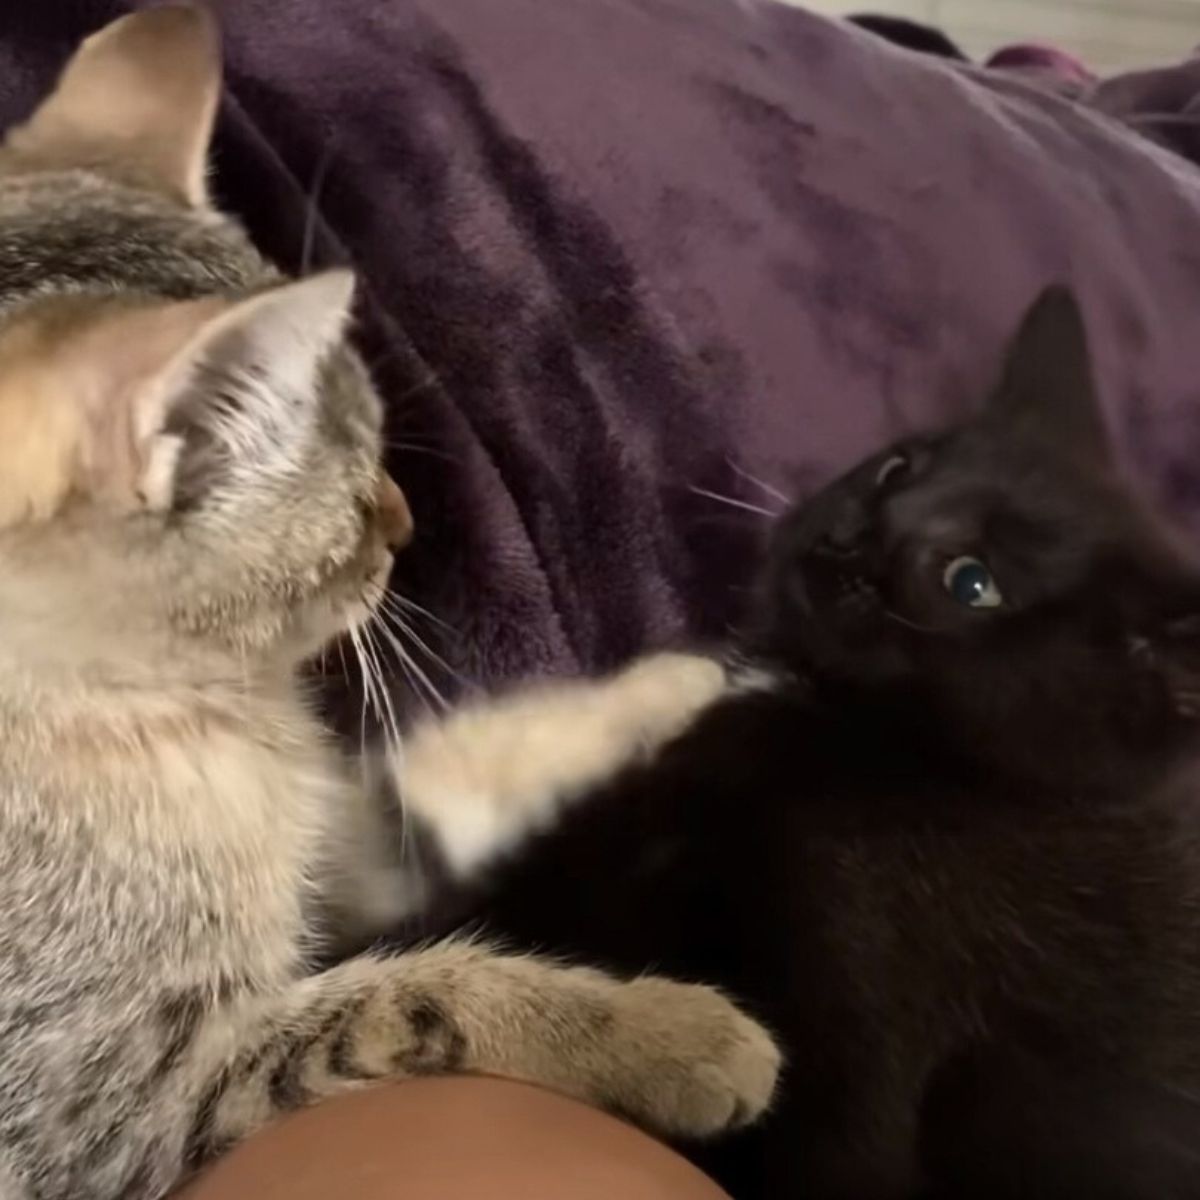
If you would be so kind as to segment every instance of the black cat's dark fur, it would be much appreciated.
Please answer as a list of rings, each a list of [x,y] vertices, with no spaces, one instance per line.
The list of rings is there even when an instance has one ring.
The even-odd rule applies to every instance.
[[[1200,686],[1200,574],[1132,499],[1107,449],[1081,320],[1070,294],[1055,288],[1034,305],[1012,345],[1002,379],[981,417],[943,435],[915,438],[873,458],[780,522],[742,652],[776,681],[728,694],[650,764],[630,767],[458,899],[453,912],[518,945],[545,948],[631,972],[647,968],[724,985],[780,1033],[789,1062],[781,1101],[763,1126],[696,1156],[740,1200],[888,1200],[905,1197],[1200,1197],[1200,796],[1192,777]]]

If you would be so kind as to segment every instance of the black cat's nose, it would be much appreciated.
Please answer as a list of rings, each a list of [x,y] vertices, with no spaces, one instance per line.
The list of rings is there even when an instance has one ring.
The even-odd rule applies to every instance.
[[[831,559],[851,559],[857,556],[860,547],[856,541],[840,538],[833,534],[827,532],[817,539],[813,548],[818,554]]]
[[[862,552],[869,532],[868,514],[862,506],[849,500],[838,506],[837,510],[829,514],[824,528],[815,540],[813,548],[818,552],[832,558],[853,558]]]

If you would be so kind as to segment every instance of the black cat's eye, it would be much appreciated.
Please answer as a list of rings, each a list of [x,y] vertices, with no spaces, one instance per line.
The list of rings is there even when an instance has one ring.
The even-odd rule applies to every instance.
[[[948,594],[960,605],[977,609],[987,609],[998,608],[1004,603],[1004,599],[988,567],[980,559],[970,556],[961,556],[952,560],[946,567],[942,576],[943,585]]]
[[[882,464],[876,473],[874,482],[876,488],[884,488],[887,484],[896,482],[908,469],[910,464],[908,458],[901,454],[891,454]]]

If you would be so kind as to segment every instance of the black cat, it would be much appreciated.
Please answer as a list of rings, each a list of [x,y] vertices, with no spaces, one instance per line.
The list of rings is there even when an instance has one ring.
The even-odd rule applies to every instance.
[[[1011,346],[1002,380],[979,418],[947,433],[910,439],[872,458],[780,522],[741,651],[724,692],[657,753],[638,745],[560,814],[542,798],[539,831],[484,870],[461,868],[442,927],[469,921],[513,944],[552,950],[624,971],[655,970],[723,985],[779,1032],[789,1063],[780,1100],[765,1125],[694,1155],[740,1200],[879,1200],[914,1196],[1200,1197],[1200,820],[1195,713],[1200,702],[1200,572],[1131,498],[1106,444],[1080,313],[1068,292],[1052,288],[1032,308]]]

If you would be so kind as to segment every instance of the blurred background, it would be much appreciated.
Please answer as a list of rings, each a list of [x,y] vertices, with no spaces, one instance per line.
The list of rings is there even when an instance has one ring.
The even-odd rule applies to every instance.
[[[940,27],[973,58],[983,57],[1000,46],[1018,42],[1041,41],[1073,53],[1100,75],[1125,68],[1176,61],[1190,54],[1200,43],[1200,0],[873,0],[795,0],[809,8],[838,15],[866,12],[907,17]]]

